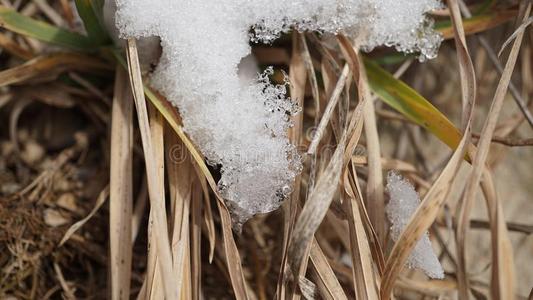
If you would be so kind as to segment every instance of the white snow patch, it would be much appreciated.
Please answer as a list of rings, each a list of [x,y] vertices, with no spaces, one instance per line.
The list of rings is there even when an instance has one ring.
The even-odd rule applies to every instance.
[[[255,214],[269,212],[276,209],[290,192],[294,178],[301,168],[299,158],[294,146],[289,143],[286,132],[291,125],[290,116],[298,110],[286,96],[285,85],[272,85],[269,81],[270,69],[251,80],[239,78],[238,65],[251,51],[249,40],[270,42],[291,28],[332,33],[345,32],[367,50],[379,45],[393,46],[404,52],[421,52],[421,58],[435,57],[441,37],[430,29],[430,23],[425,16],[426,12],[440,6],[439,0],[183,0],[117,0],[116,25],[122,37],[159,37],[163,53],[151,78],[151,84],[179,109],[186,131],[212,165],[220,165],[222,176],[218,184],[221,193],[231,208],[236,223],[241,224]]]
[[[407,225],[411,217],[415,212],[420,203],[419,195],[415,190],[413,186],[400,175],[394,172],[389,172],[387,179],[387,190],[390,196],[390,200],[386,207],[386,212],[391,224],[390,233],[393,240],[396,242]],[[408,259],[408,267],[417,268],[423,271],[430,277],[436,279],[440,279],[444,278],[444,271],[435,253],[434,252],[427,231],[418,242],[412,252]]]

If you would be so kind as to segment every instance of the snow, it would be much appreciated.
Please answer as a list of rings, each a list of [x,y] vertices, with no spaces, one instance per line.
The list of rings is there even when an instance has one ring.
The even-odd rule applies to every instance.
[[[412,185],[398,174],[390,171],[387,178],[387,190],[390,196],[390,200],[386,208],[387,215],[391,224],[390,233],[393,240],[397,241],[402,232],[407,225],[411,217],[416,210],[420,202],[419,196]],[[427,231],[417,243],[408,259],[408,267],[417,268],[422,270],[430,277],[436,279],[440,279],[444,278],[444,271],[437,257],[434,252]]]
[[[116,25],[122,37],[159,38],[162,50],[158,65],[151,76],[151,84],[179,109],[186,131],[211,164],[220,166],[222,175],[218,185],[221,193],[232,210],[235,222],[241,224],[255,214],[269,212],[276,209],[291,191],[292,184],[301,167],[297,151],[289,142],[286,132],[291,125],[289,117],[299,110],[285,94],[286,85],[272,85],[268,79],[271,69],[250,78],[249,71],[255,69],[248,56],[251,52],[249,41],[270,42],[291,28],[329,33],[345,32],[367,51],[378,45],[393,46],[404,52],[420,52],[423,59],[436,56],[441,37],[430,29],[430,23],[423,14],[441,4],[435,0],[239,0],[117,0]],[[246,71],[237,72],[242,58]]]
[[[420,52],[420,60],[435,57],[442,38],[431,29],[432,22],[423,15],[427,12],[441,6],[439,0],[304,0],[295,1],[271,0],[260,0],[251,5],[249,13],[251,17],[249,22],[255,31],[252,35],[252,40],[269,42],[278,37],[281,32],[286,32],[293,27],[303,31],[317,31],[331,33],[343,32],[355,40],[364,50],[371,50],[375,47],[383,45],[396,47],[398,51],[409,53]]]
[[[155,36],[142,38],[137,41],[137,45],[139,53],[140,63],[143,71],[149,70],[151,65],[156,63],[161,55],[160,42],[159,38]],[[104,2],[103,13],[103,21],[111,37],[117,45],[125,46],[125,41],[119,38],[119,31],[115,24],[115,15],[117,8],[116,0],[107,0]]]

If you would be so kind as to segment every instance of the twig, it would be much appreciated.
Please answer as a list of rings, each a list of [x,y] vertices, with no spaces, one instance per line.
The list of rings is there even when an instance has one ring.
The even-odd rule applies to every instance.
[[[520,224],[520,223],[507,222],[506,224],[509,231],[513,231],[522,233],[527,234],[532,234],[533,232],[533,225]],[[488,221],[480,220],[471,220],[470,224],[472,228],[475,228],[486,229],[490,228],[490,225]]]
[[[513,231],[515,232],[527,234],[533,234],[533,225],[524,224],[513,222],[506,222],[506,226],[509,231]],[[471,228],[476,229],[490,229],[490,225],[489,221],[476,219],[471,219],[470,224]],[[457,225],[457,221],[455,217],[453,220],[453,227],[455,231],[455,229]],[[445,226],[441,223],[436,223],[440,226]]]
[[[493,137],[491,141],[493,142],[511,147],[533,146],[533,138],[523,139],[517,139],[505,137]],[[480,134],[473,133],[472,135],[474,138],[478,139],[480,138]]]

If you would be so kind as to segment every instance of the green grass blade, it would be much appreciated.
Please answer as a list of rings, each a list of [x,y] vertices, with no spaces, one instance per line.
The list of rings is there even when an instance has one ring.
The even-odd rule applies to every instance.
[[[427,100],[410,87],[400,80],[393,77],[390,73],[383,69],[376,63],[366,58],[364,61],[370,86],[373,92],[381,98],[386,103],[410,120],[425,128],[431,132],[450,147],[454,150],[458,145],[462,136],[460,132],[451,121]]]
[[[84,24],[85,28],[90,40],[95,44],[100,46],[103,45],[110,44],[111,40],[105,29],[102,25],[103,24],[101,19],[103,3],[101,0],[75,0],[76,7],[79,14]]]
[[[10,31],[45,42],[74,50],[83,51],[95,50],[95,46],[90,39],[83,35],[60,28],[41,21],[36,20],[25,16],[11,9],[0,6],[0,27],[4,28]]]

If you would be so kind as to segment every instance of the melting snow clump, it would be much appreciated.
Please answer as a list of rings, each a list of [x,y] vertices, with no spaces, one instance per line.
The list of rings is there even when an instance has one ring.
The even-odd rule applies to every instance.
[[[251,53],[249,42],[270,42],[291,28],[329,33],[344,32],[366,51],[380,45],[393,46],[404,53],[419,52],[421,59],[435,57],[442,38],[431,29],[431,23],[424,14],[440,6],[439,0],[199,0],[117,0],[116,24],[121,37],[160,38],[162,53],[157,66],[150,79],[152,85],[179,109],[186,131],[211,164],[220,166],[222,176],[218,184],[221,193],[232,210],[235,223],[240,225],[255,214],[269,212],[277,208],[291,191],[291,186],[301,167],[299,158],[294,146],[290,144],[286,132],[291,125],[289,117],[299,110],[285,94],[286,85],[272,85],[269,80],[272,69],[256,74],[254,80],[242,80],[238,73],[240,61]]]
[[[389,172],[387,180],[387,190],[390,196],[390,200],[386,208],[386,212],[391,224],[390,232],[393,240],[396,242],[400,235],[409,222],[410,218],[415,212],[420,202],[419,196],[412,185],[398,174],[393,172]],[[408,260],[408,266],[421,269],[430,277],[436,279],[440,279],[444,278],[444,271],[437,257],[434,252],[427,231],[418,242],[412,252]]]

